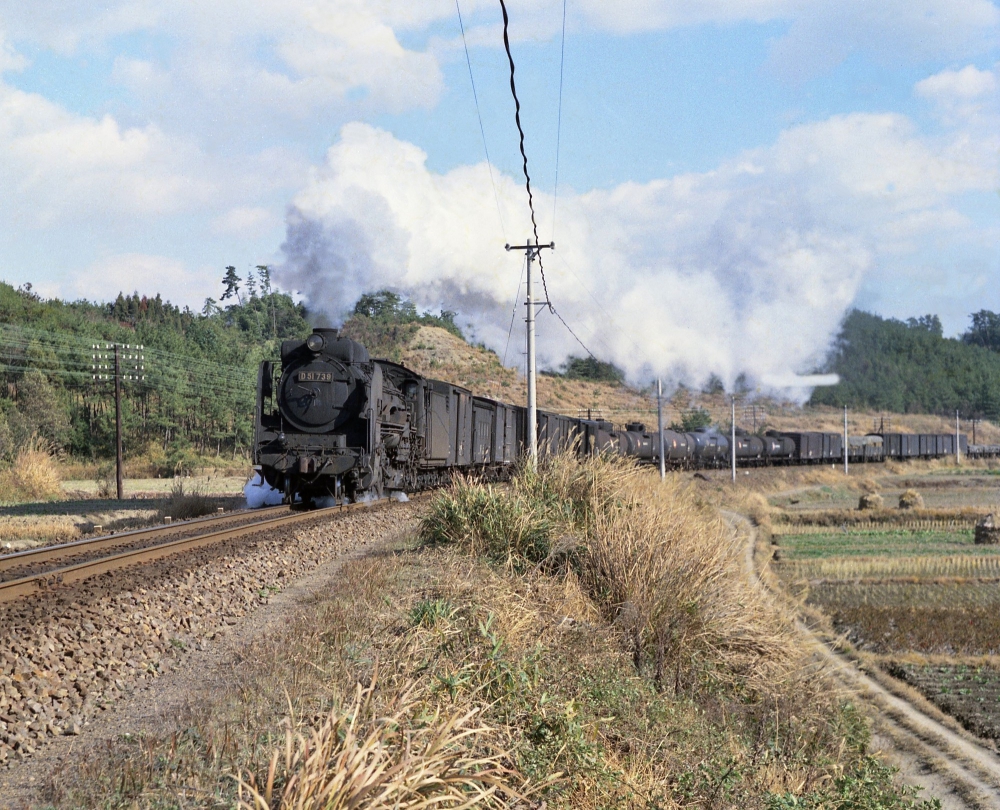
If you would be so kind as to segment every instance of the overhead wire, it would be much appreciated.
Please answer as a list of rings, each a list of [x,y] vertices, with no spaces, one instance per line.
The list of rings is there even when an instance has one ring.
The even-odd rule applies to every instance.
[[[552,233],[554,241],[556,226],[556,209],[557,203],[561,133],[561,115],[563,91],[566,23],[567,0],[563,0],[562,28],[560,54],[560,64],[558,106],[554,188],[553,193]]]
[[[477,94],[463,20],[460,9],[459,0],[455,0],[460,26],[474,100],[482,138],[491,184],[493,190],[502,232],[506,242],[506,232],[498,193],[492,170],[492,163],[489,155],[486,137]]]
[[[509,17],[504,0],[499,0],[503,18],[503,39],[510,70],[510,86],[515,106],[515,121],[519,135],[519,147],[522,158],[522,168],[524,176],[534,237],[536,247],[540,243],[532,190],[525,147],[525,136],[520,117],[521,106],[517,94],[515,82],[515,65],[512,55],[509,38]],[[535,256],[538,261],[545,299],[544,303],[552,314],[554,314],[576,341],[592,359],[598,359],[594,355],[556,310],[549,294],[541,253],[536,249]],[[561,56],[560,79],[560,97],[559,128],[561,128],[561,105],[563,60]],[[564,1],[563,26],[563,43],[562,50],[564,55],[565,25],[565,0]],[[557,138],[557,160],[558,158],[558,136]]]
[[[504,0],[499,0],[503,18],[503,39],[510,70],[510,87],[515,105],[515,121],[519,134],[519,147],[522,158],[522,170],[524,175],[535,244],[539,245],[539,237],[530,176],[528,170],[528,162],[525,147],[525,136],[520,117],[521,106],[517,94],[515,83],[515,66],[510,47],[508,30],[509,26],[509,17]],[[551,307],[540,251],[537,255],[547,306]]]

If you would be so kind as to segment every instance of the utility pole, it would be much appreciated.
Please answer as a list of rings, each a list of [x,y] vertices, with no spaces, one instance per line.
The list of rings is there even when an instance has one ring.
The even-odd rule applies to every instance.
[[[956,425],[955,444],[956,464],[961,465],[960,450],[960,433],[959,410],[956,410]]]
[[[665,441],[663,427],[662,400],[662,384],[659,378],[657,380],[657,409],[659,442],[659,460],[660,476],[661,480],[665,480]]]
[[[849,444],[848,429],[848,412],[846,404],[844,407],[844,449],[843,453],[844,463],[844,468],[845,476],[849,475],[848,448]]]
[[[732,483],[736,484],[736,445],[735,422],[735,394],[731,396],[732,404],[731,441],[731,463]]]
[[[105,345],[104,350],[114,349],[114,363],[115,427],[116,485],[117,500],[123,500],[123,452],[122,429],[122,366],[121,349],[124,348],[130,352],[134,349],[139,352],[145,348],[141,345],[134,346],[115,343],[113,346]],[[127,380],[141,381],[145,379],[144,370],[144,355],[140,353],[130,354],[125,359],[128,364],[123,377]],[[111,370],[106,363],[112,358],[107,354],[96,354],[92,355],[93,381],[108,380],[107,375],[99,372]],[[102,348],[98,345],[93,345],[92,350],[96,351]]]
[[[123,462],[121,418],[121,384],[120,361],[120,346],[116,343],[114,347],[115,398],[116,422],[116,478],[117,500],[123,500]]]
[[[505,250],[526,250],[526,289],[527,293],[526,304],[527,366],[527,393],[529,456],[532,469],[537,471],[538,457],[537,422],[536,370],[535,345],[535,306],[531,270],[533,260],[543,248],[554,249],[556,244],[552,241],[547,245],[536,245],[529,239],[526,245],[519,246],[505,245]],[[542,305],[548,305],[547,301]]]

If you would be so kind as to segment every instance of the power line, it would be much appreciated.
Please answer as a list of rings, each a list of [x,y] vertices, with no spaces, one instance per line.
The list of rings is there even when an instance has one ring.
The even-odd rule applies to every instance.
[[[638,344],[628,331],[624,330],[577,274],[573,270],[567,262],[560,255],[560,259],[569,272],[574,275],[581,288],[585,290],[595,303],[608,319],[618,330],[618,331],[626,336],[637,350],[649,361],[649,358],[642,346]]]
[[[508,31],[509,19],[504,0],[500,0],[503,19],[503,39],[510,70],[510,86],[515,105],[515,121],[519,134],[519,147],[522,158],[522,168],[525,179],[534,238],[536,245],[540,244],[532,191],[525,147],[525,137],[520,118],[520,103],[516,92],[515,79],[515,66],[510,47]],[[540,253],[537,256],[547,305],[551,308],[551,303],[548,291]]]
[[[563,8],[560,63],[560,73],[558,105],[556,151],[555,168],[555,176],[553,196],[553,203],[552,236],[555,237],[556,212],[558,185],[561,127],[561,114],[563,90],[566,19],[567,0],[563,0]]]
[[[492,164],[490,160],[485,132],[480,110],[473,74],[463,21],[458,0],[456,0],[456,6],[463,42],[474,99],[489,173],[502,231],[506,242],[506,233],[498,194],[492,170]]]
[[[510,47],[509,36],[509,19],[504,0],[500,0],[503,18],[503,39],[510,69],[510,86],[515,105],[515,121],[519,134],[519,146],[522,157],[522,168],[525,180],[535,244],[540,244],[536,217],[525,148],[525,137],[520,118],[520,103],[517,95],[515,81],[515,66]],[[534,254],[538,261],[545,297],[545,303],[551,313],[555,315],[562,324],[589,356],[596,358],[558,312],[554,308],[549,293],[540,251]],[[559,116],[561,128],[562,66],[561,59],[560,80],[560,109]],[[565,37],[565,0],[564,1],[563,42]],[[558,137],[557,139],[557,161],[558,159]]]
[[[522,263],[521,272],[519,276],[519,282],[517,290],[515,294],[514,301],[512,308],[512,314],[506,343],[502,363],[505,367],[506,358],[508,351],[517,309],[521,286],[523,282],[524,272],[524,263]]]
[[[550,306],[550,310],[558,319],[577,342],[591,358],[597,360],[596,356],[589,349],[576,334],[568,324],[556,310]]]

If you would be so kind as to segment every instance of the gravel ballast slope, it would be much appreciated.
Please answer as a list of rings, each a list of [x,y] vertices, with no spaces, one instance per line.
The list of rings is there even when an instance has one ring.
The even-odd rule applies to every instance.
[[[30,756],[53,737],[80,733],[92,718],[112,706],[119,697],[168,670],[190,650],[202,648],[224,627],[234,624],[304,573],[331,559],[396,529],[412,519],[413,505],[391,504],[328,518],[293,529],[265,531],[132,570],[106,575],[42,598],[9,604],[0,609],[0,630],[5,641],[0,649],[0,766],[10,767]]]

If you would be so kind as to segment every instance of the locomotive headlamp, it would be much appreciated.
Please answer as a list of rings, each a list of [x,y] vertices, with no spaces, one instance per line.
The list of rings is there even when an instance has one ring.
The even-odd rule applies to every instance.
[[[306,340],[306,347],[313,352],[317,353],[321,351],[325,345],[325,341],[322,335],[313,332]]]

